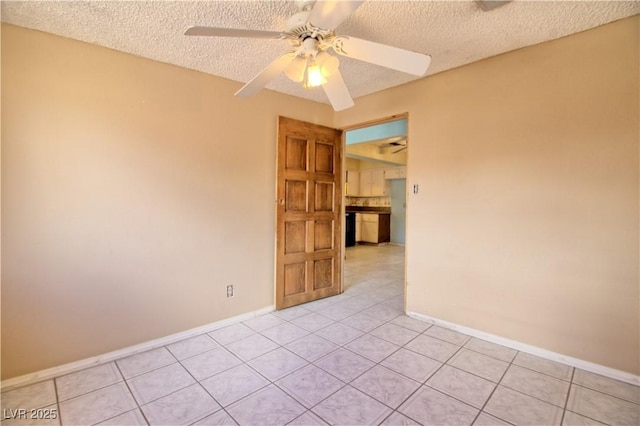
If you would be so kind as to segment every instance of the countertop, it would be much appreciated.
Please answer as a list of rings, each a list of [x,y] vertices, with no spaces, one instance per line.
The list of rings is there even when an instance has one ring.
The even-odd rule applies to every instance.
[[[357,212],[362,213],[391,214],[391,207],[381,207],[359,206],[345,206],[346,213]]]

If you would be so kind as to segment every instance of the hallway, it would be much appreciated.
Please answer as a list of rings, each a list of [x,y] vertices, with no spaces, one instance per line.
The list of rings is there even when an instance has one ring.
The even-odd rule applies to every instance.
[[[39,408],[58,410],[62,424],[161,425],[195,424],[200,425],[318,425],[325,424],[362,425],[388,424],[395,425],[423,424],[482,425],[519,424],[598,424],[637,425],[639,420],[639,388],[448,330],[403,315],[404,248],[393,245],[348,247],[345,269],[345,291],[342,295],[271,313],[147,352],[2,394],[2,409]],[[30,423],[16,419],[2,421],[2,426]],[[37,424],[59,424],[57,418]]]

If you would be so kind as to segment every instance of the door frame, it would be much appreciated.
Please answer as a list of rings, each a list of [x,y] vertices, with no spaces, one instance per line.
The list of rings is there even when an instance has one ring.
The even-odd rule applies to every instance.
[[[342,131],[342,146],[343,158],[341,184],[343,189],[342,200],[342,208],[341,219],[343,222],[342,229],[346,229],[346,220],[345,216],[346,208],[346,191],[344,191],[344,186],[346,182],[346,161],[347,157],[346,132],[352,130],[369,127],[376,125],[403,119],[407,119],[407,138],[410,139],[410,125],[409,112],[404,112],[341,127],[337,128]],[[409,163],[408,161],[406,167],[407,173],[406,177],[407,183],[407,191],[405,217],[405,243],[404,248],[405,258],[404,262],[403,285],[404,310],[406,313],[407,299],[407,252],[409,233],[408,234],[409,224],[409,213],[408,215],[410,201],[409,192]],[[342,293],[344,290],[344,271],[346,259],[346,248],[345,248],[340,270]],[[342,246],[345,247],[346,237],[343,231],[342,240]],[[407,149],[407,158],[409,158],[410,149]]]

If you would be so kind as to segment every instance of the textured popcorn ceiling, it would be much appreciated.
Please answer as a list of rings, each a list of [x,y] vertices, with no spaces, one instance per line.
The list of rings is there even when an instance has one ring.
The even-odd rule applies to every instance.
[[[212,26],[280,31],[285,29],[287,19],[299,10],[292,1],[22,1],[2,1],[1,10],[2,21],[83,41],[242,82],[247,82],[278,56],[287,51],[287,41],[226,38],[187,37],[182,34],[190,25]],[[432,55],[432,63],[427,75],[443,71],[519,48],[555,39],[640,13],[640,1],[529,1],[517,0],[490,11],[483,11],[476,1],[367,1],[335,31],[339,35],[349,35]],[[351,94],[355,98],[414,80],[413,76],[346,58],[340,57],[340,68]],[[276,91],[321,102],[329,103],[321,89],[306,90],[281,75],[266,87]]]

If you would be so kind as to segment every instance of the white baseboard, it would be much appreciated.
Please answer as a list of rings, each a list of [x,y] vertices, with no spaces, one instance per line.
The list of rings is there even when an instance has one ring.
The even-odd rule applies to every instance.
[[[96,365],[113,361],[129,356],[177,342],[192,337],[234,324],[251,319],[264,314],[274,311],[274,306],[269,306],[244,314],[236,316],[174,334],[135,345],[93,357],[73,362],[28,374],[5,380],[0,383],[0,389],[4,392],[19,387],[39,382],[88,368]]]
[[[565,355],[495,335],[478,330],[439,319],[415,312],[408,311],[407,315],[413,318],[449,329],[474,337],[494,343],[549,360],[558,362],[587,371],[617,380],[634,385],[640,386],[640,376]]]

